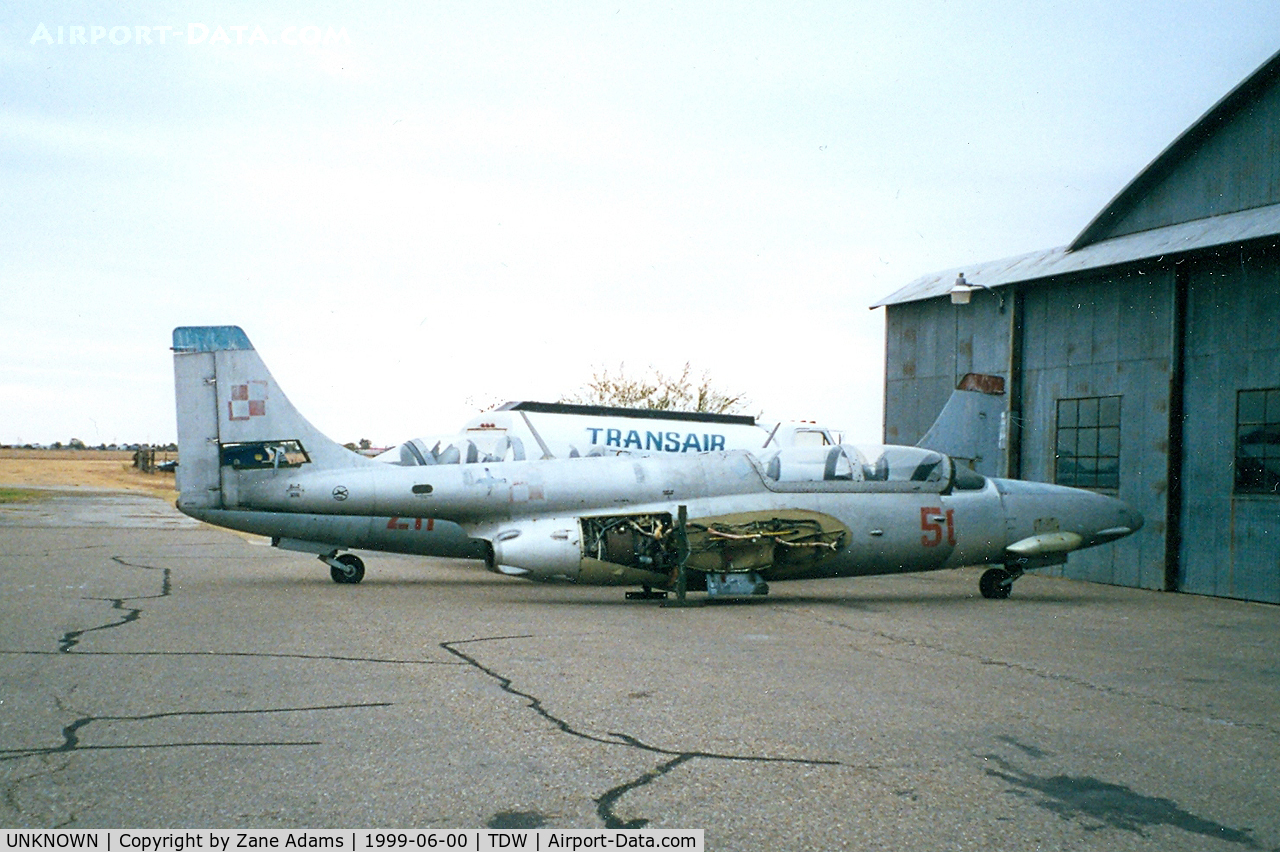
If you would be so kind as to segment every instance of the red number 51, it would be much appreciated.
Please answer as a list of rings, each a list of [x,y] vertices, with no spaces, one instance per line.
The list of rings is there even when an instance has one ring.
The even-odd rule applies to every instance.
[[[920,511],[921,530],[927,534],[920,539],[923,547],[935,547],[942,543],[944,532],[943,527],[944,523],[947,544],[953,547],[956,543],[954,525],[954,509],[949,509],[944,512],[940,507],[922,507]]]

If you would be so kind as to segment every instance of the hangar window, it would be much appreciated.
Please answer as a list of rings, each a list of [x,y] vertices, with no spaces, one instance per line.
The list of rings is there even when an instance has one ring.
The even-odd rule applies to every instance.
[[[1121,398],[1117,396],[1058,399],[1055,453],[1055,482],[1067,486],[1116,490],[1119,486],[1119,463]]]
[[[1235,466],[1235,492],[1247,494],[1280,494],[1280,388],[1239,391],[1237,395]]]

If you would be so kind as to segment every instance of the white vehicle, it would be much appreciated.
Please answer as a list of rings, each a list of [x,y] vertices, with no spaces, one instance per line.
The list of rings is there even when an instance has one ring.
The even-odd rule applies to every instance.
[[[751,416],[622,408],[564,403],[513,401],[471,419],[460,434],[410,440],[377,456],[377,460],[405,466],[563,458],[599,455],[616,450],[668,453],[695,453],[740,449],[758,452],[772,448],[799,446],[831,446],[839,443],[839,434],[812,422],[762,423]]]

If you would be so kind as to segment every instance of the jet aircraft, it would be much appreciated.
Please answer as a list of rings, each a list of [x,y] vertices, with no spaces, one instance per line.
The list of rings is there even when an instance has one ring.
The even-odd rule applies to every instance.
[[[323,435],[292,406],[243,331],[235,326],[179,327],[173,333],[179,452],[177,508],[192,517],[223,527],[269,536],[279,548],[317,555],[338,583],[360,583],[366,570],[353,549],[481,559],[491,571],[529,579],[640,587],[645,590],[704,589],[710,595],[765,595],[770,581],[847,577],[991,564],[978,584],[984,598],[1005,598],[1024,570],[1064,562],[1069,552],[1114,541],[1140,529],[1142,517],[1121,500],[1081,489],[980,476],[940,452],[922,447],[830,445],[675,453],[615,446],[602,455],[515,460],[457,457],[431,464],[389,465],[356,454]]]

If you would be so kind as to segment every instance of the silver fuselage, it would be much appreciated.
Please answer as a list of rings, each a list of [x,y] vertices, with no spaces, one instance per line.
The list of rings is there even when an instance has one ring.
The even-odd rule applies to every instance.
[[[582,548],[578,518],[591,515],[672,513],[682,504],[694,519],[784,510],[801,510],[833,517],[851,532],[836,554],[815,567],[765,579],[848,576],[927,570],[1008,561],[1008,546],[1052,534],[1075,536],[1069,550],[1110,541],[1142,524],[1124,502],[1108,496],[1054,485],[987,478],[978,488],[960,489],[948,484],[858,481],[773,481],[755,456],[739,451],[680,457],[634,456],[402,468],[385,465],[320,470],[294,469],[226,471],[220,507],[178,505],[188,514],[211,523],[276,537],[329,543],[335,546],[443,556],[484,556],[484,542],[494,542],[494,561],[532,579],[588,580],[581,570]]]

